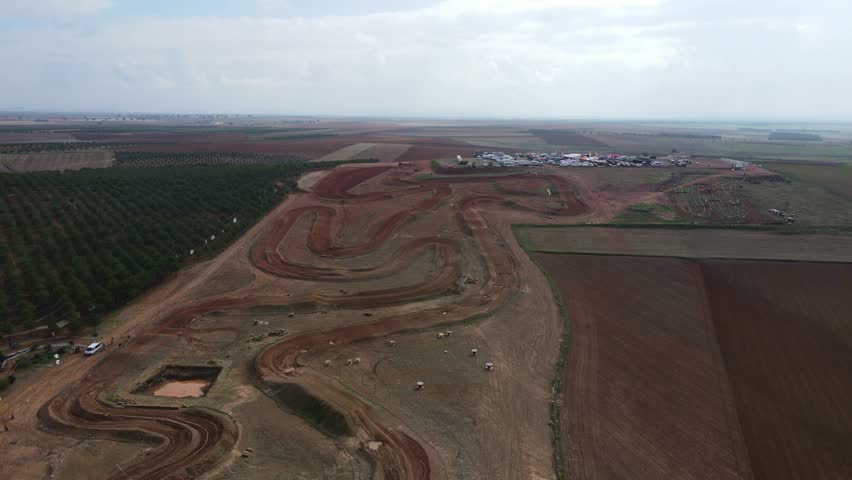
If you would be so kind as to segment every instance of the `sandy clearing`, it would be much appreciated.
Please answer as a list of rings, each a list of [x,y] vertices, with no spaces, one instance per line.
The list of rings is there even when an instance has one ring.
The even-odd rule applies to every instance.
[[[310,192],[315,184],[328,172],[324,170],[316,171],[310,172],[300,177],[297,183],[298,188],[307,192]]]
[[[361,152],[358,156],[365,158],[375,158],[382,162],[393,162],[413,146],[408,144],[378,143],[373,146]]]
[[[314,160],[312,161],[337,161],[348,160],[359,157],[362,153],[376,145],[375,143],[356,143],[339,149]]]

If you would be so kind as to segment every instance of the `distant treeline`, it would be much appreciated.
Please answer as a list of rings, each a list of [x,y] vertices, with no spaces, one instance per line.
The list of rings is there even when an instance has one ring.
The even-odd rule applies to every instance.
[[[740,131],[748,132],[761,133],[769,133],[773,131],[772,129],[766,128],[760,128],[742,127],[738,127],[737,130]]]
[[[130,143],[107,143],[99,142],[81,141],[79,142],[55,142],[33,143],[6,143],[0,144],[0,153],[25,154],[30,153],[75,151],[92,150],[112,150],[118,148],[127,148],[135,145]]]
[[[92,121],[88,123],[74,123],[73,119],[69,124],[56,123],[49,125],[6,125],[0,126],[0,133],[42,133],[46,132],[81,133],[132,133],[136,134],[153,133],[174,133],[178,134],[201,133],[233,133],[256,134],[317,130],[322,127],[285,127],[238,125],[227,124],[221,125],[184,125],[162,124],[140,124],[136,123],[120,124],[111,123],[103,124]]]
[[[298,140],[314,138],[334,137],[339,135],[337,133],[323,132],[319,132],[313,133],[307,132],[303,134],[288,135],[276,136],[272,137],[270,136],[264,137],[264,140],[273,140],[277,141],[290,140]]]
[[[658,137],[689,139],[716,140],[721,140],[721,135],[712,135],[691,133],[669,132],[646,133],[636,132],[621,132],[617,135],[631,136]]]
[[[552,129],[530,129],[525,131],[519,131],[519,133],[530,133],[534,135],[545,134],[556,134],[575,135],[580,133],[574,130]]]
[[[781,130],[770,133],[769,140],[798,141],[823,141],[823,138],[819,135],[811,133],[807,133],[787,131],[779,131]]]
[[[248,152],[137,152],[117,151],[115,155],[115,167],[150,167],[229,164],[236,165],[259,164],[275,164],[287,162],[301,162],[303,158],[295,155],[287,154],[265,154]]]
[[[819,133],[842,133],[841,131],[835,130],[813,129],[776,129],[776,131],[783,132],[798,132]]]
[[[713,140],[721,140],[721,135],[712,135],[704,134],[686,133],[662,132],[655,135],[662,137],[679,138],[690,139]]]

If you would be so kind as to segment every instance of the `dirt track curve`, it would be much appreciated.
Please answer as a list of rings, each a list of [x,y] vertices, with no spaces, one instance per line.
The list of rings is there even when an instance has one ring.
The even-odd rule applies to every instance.
[[[404,271],[411,262],[426,255],[433,262],[435,273],[421,277],[418,283],[335,293],[320,290],[284,297],[248,291],[209,296],[178,307],[137,335],[123,350],[112,353],[110,362],[99,362],[82,380],[63,390],[38,410],[38,426],[45,431],[79,438],[92,437],[144,443],[150,447],[111,478],[158,479],[194,479],[216,467],[234,449],[239,435],[236,421],[220,411],[196,407],[118,406],[103,399],[109,386],[122,374],[120,356],[139,354],[150,344],[175,335],[192,342],[192,321],[199,316],[215,312],[243,310],[265,305],[312,305],[319,309],[375,310],[384,307],[398,306],[444,295],[462,281],[460,239],[442,235],[422,236],[398,244],[394,251],[377,254],[405,225],[442,207],[450,207],[462,236],[475,243],[487,273],[485,282],[464,291],[450,305],[395,314],[370,321],[293,334],[267,346],[256,357],[252,366],[258,388],[266,392],[297,389],[344,420],[347,437],[379,440],[386,446],[378,451],[353,447],[349,453],[384,479],[415,479],[444,478],[420,441],[408,432],[384,423],[372,405],[335,386],[326,376],[306,366],[300,356],[308,349],[312,356],[353,343],[456,322],[500,308],[519,284],[515,257],[490,227],[481,209],[513,212],[540,221],[542,216],[575,216],[588,210],[572,193],[572,186],[559,176],[527,174],[495,177],[434,178],[416,182],[407,168],[378,167],[338,168],[321,179],[310,193],[296,193],[297,203],[287,208],[257,235],[247,254],[252,266],[264,274],[326,284],[387,278]],[[339,234],[353,206],[366,208],[376,204],[399,205],[400,209],[376,220],[361,242],[338,243]],[[558,196],[528,195],[494,192],[484,194],[497,182],[504,186],[556,186]],[[356,266],[348,266],[347,260],[365,259]],[[464,184],[487,186],[473,191]]]

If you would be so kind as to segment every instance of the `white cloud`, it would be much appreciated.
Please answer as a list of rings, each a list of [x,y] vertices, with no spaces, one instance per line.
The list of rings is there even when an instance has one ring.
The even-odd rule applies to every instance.
[[[621,9],[631,7],[652,7],[659,4],[661,0],[446,0],[441,2],[432,10],[441,15],[454,17],[464,15],[509,15],[560,9],[589,9],[604,10]]]
[[[216,111],[308,114],[581,117],[691,117],[831,115],[848,117],[852,104],[845,88],[852,80],[852,72],[839,49],[852,41],[844,20],[851,11],[838,2],[832,9],[793,11],[788,8],[769,9],[776,1],[737,9],[738,1],[565,0],[469,1],[448,0],[424,9],[358,15],[279,18],[139,18],[105,21],[87,19],[85,27],[57,28],[53,26],[0,30],[0,64],[16,66],[14,75],[0,75],[0,108],[85,109],[153,111]],[[612,14],[623,9],[637,14]]]
[[[59,18],[97,13],[108,8],[112,5],[112,0],[0,0],[0,18],[33,18],[50,17]]]

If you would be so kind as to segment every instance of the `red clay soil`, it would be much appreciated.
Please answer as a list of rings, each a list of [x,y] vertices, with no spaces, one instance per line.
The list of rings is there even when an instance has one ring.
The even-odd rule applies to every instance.
[[[734,479],[751,478],[732,400],[718,350],[701,282],[701,272],[696,264],[677,259],[555,254],[534,254],[536,260],[552,278],[566,306],[570,324],[570,346],[564,374],[561,404],[561,437],[568,478],[579,479],[631,478],[636,479]]]
[[[357,445],[357,439],[377,439],[385,444],[379,451],[347,446],[350,456],[360,458],[384,479],[432,479],[430,459],[423,446],[399,427],[386,425],[373,407],[325,376],[304,368],[298,357],[307,348],[313,355],[354,342],[375,339],[412,330],[454,323],[503,306],[518,286],[514,254],[502,245],[479,212],[484,205],[536,214],[573,215],[586,211],[586,206],[570,194],[571,188],[560,188],[561,197],[534,198],[476,194],[470,189],[479,182],[478,191],[490,191],[493,181],[505,182],[510,190],[514,178],[438,179],[420,184],[404,177],[405,168],[391,175],[385,167],[339,168],[318,184],[315,194],[297,194],[299,207],[284,211],[282,220],[261,234],[249,254],[255,265],[271,273],[302,278],[342,279],[380,275],[405,269],[412,255],[403,250],[384,265],[364,271],[340,268],[330,275],[320,275],[309,265],[293,265],[277,252],[297,218],[311,213],[317,218],[306,237],[309,249],[315,254],[332,257],[368,254],[378,247],[414,213],[424,212],[446,202],[453,183],[471,184],[458,192],[460,198],[450,205],[457,219],[464,225],[462,232],[476,242],[487,269],[487,280],[459,294],[452,305],[384,317],[377,320],[287,336],[263,350],[253,363],[260,389],[268,391],[295,383],[312,397],[335,409],[345,420],[354,436],[340,445]],[[115,406],[101,399],[106,390],[121,373],[115,352],[108,362],[100,362],[86,379],[63,391],[40,409],[38,417],[42,429],[76,437],[99,436],[149,443],[151,451],[132,460],[125,469],[132,478],[196,478],[214,467],[234,446],[236,431],[233,421],[221,413],[198,408],[164,409]],[[409,249],[437,248],[437,273],[423,277],[420,283],[349,293],[330,294],[317,291],[285,297],[244,295],[204,298],[177,309],[157,322],[153,329],[142,333],[119,354],[141,354],[146,346],[172,334],[193,341],[192,321],[199,316],[216,312],[245,310],[264,305],[313,305],[317,308],[373,309],[404,304],[444,294],[463,278],[455,239],[420,238],[421,245],[411,244]],[[389,205],[387,198],[430,190],[434,194],[419,205],[398,212],[379,226],[368,241],[350,246],[334,245],[329,235],[329,224],[338,213],[333,207],[340,201],[370,209],[373,201]],[[387,182],[397,186],[384,191],[355,194],[349,190],[377,175],[388,174]],[[535,179],[545,184],[561,180],[544,176],[517,176],[525,182]],[[206,334],[217,329],[203,329]]]
[[[414,145],[395,160],[399,162],[406,162],[422,160],[427,160],[447,158],[454,158],[457,154],[467,158],[471,158],[476,151],[482,149],[477,147],[452,145],[444,146],[418,145]]]
[[[852,374],[852,294],[852,265],[796,262],[734,261],[713,260],[701,262],[716,331],[733,391],[755,478],[770,480],[799,479],[852,479]]]
[[[236,423],[220,412],[204,408],[168,408],[132,406],[116,407],[99,397],[124,370],[127,360],[122,361],[122,355],[128,355],[126,351],[113,354],[109,362],[102,362],[80,382],[64,390],[38,410],[39,427],[47,431],[80,438],[100,438],[118,441],[144,442],[152,446],[146,455],[138,457],[125,466],[110,479],[179,479],[194,478],[218,464],[235,444],[238,436]]]
[[[472,145],[468,143],[444,138],[412,137],[398,137],[388,136],[386,141],[393,139],[398,143],[412,144],[413,146],[402,155],[395,160],[401,162],[453,158],[458,154],[466,158],[471,158],[476,151],[482,150],[486,147]],[[504,148],[503,151],[510,153],[517,152],[521,150]]]
[[[314,195],[328,199],[349,199],[362,198],[371,199],[380,198],[385,192],[374,192],[364,195],[360,195],[349,193],[350,189],[367,180],[391,169],[393,167],[385,166],[377,166],[373,167],[353,168],[343,168],[336,170],[319,181],[313,188]]]

